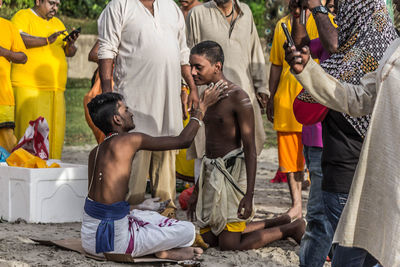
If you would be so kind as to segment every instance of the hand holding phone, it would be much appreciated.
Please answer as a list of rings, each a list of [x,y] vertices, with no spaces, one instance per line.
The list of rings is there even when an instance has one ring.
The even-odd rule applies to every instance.
[[[63,41],[67,41],[70,37],[73,39],[75,39],[77,35],[81,32],[81,27],[78,28],[69,33],[67,36],[63,38]]]
[[[287,39],[288,45],[289,47],[294,46],[294,42],[285,23],[284,24],[282,21],[281,26],[284,32]]]

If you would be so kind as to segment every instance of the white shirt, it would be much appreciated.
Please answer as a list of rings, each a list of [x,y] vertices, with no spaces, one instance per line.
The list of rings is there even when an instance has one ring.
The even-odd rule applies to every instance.
[[[154,15],[138,0],[113,0],[107,6],[98,20],[99,36],[99,48],[98,55],[99,59],[105,59],[116,58],[114,73],[114,91],[122,94],[125,98],[127,104],[133,111],[136,127],[135,131],[145,133],[153,136],[170,135],[178,135],[182,129],[182,113],[180,100],[181,66],[188,64],[190,52],[186,44],[185,25],[183,15],[177,5],[171,0],[155,0],[153,5],[154,9]]]

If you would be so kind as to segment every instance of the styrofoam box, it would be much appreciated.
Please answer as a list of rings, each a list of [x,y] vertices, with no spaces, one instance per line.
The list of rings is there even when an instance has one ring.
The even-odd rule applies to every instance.
[[[85,197],[87,196],[88,174],[87,166],[56,162],[60,164],[61,168],[36,169],[16,167],[11,167],[4,163],[0,163],[0,216],[4,219],[10,221],[14,221],[20,218],[32,223],[48,223],[77,222],[82,220],[82,216]],[[55,161],[49,160],[48,165]]]

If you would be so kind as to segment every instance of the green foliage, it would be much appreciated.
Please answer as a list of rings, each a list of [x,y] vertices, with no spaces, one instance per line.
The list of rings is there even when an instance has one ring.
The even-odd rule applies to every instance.
[[[66,124],[65,145],[74,145],[95,144],[96,142],[95,138],[91,130],[88,126],[85,119],[83,103],[83,98],[90,88],[90,79],[73,79],[69,78],[67,84],[67,88],[65,92],[66,106]]]
[[[266,9],[265,0],[245,0],[244,2],[248,4],[252,12],[255,24],[256,24],[257,30],[260,37],[264,36],[265,26],[266,28],[265,19],[264,20]]]
[[[74,18],[84,18],[97,19],[97,18],[110,0],[61,0],[60,8],[58,14]],[[9,18],[17,11],[24,8],[29,8],[34,6],[34,0],[4,0],[4,6],[0,14],[4,17]]]
[[[87,18],[96,19],[100,14],[110,0],[73,0],[67,1],[69,0],[65,0],[61,2],[60,10],[63,15],[75,18]]]

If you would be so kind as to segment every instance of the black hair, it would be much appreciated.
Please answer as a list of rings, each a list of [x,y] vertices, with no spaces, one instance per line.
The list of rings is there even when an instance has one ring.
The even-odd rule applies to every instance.
[[[98,95],[90,101],[87,105],[89,112],[91,118],[94,124],[106,135],[113,131],[111,121],[113,116],[118,114],[118,101],[123,101],[124,98],[121,94],[110,92]]]
[[[191,54],[194,55],[202,55],[206,57],[210,62],[210,63],[214,64],[218,62],[221,62],[222,67],[224,63],[224,55],[222,47],[217,43],[213,41],[203,41],[194,46],[191,50]]]

